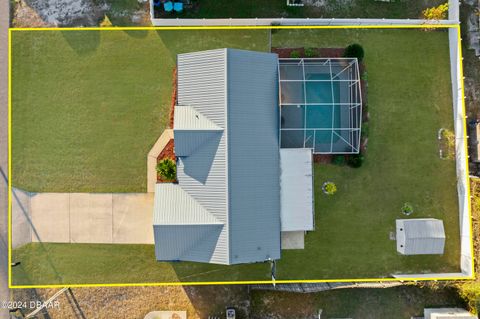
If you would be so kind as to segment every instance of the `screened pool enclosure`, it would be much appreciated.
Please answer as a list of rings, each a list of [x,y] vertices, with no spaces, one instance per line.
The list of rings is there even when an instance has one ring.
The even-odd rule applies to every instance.
[[[345,154],[358,153],[360,146],[361,116],[362,104],[359,69],[357,59],[349,58],[317,58],[311,59],[304,58],[300,59],[279,59],[279,86],[281,123],[280,138],[281,148],[311,148],[316,154]]]

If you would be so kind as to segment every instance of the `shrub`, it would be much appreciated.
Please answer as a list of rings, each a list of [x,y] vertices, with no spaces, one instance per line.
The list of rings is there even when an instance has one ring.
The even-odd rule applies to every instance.
[[[312,58],[310,57],[314,57],[318,55],[318,52],[316,48],[306,48],[305,51],[305,57]]]
[[[345,156],[343,155],[334,155],[332,159],[332,164],[336,165],[341,166],[345,165]]]
[[[447,18],[448,10],[448,3],[445,3],[435,7],[428,8],[422,11],[422,15],[424,19],[431,20],[440,20],[445,19]]]
[[[402,213],[406,214],[404,215],[409,215],[413,213],[413,206],[409,203],[404,203],[402,207]]]
[[[333,195],[337,192],[337,188],[335,184],[332,182],[325,182],[322,188],[325,194],[329,195]]]
[[[344,57],[355,58],[356,58],[360,61],[362,61],[364,57],[364,50],[362,46],[358,44],[355,43],[350,45],[345,48]]]
[[[291,58],[300,58],[301,56],[300,52],[297,50],[293,50],[292,52],[291,50],[290,57]]]
[[[172,181],[176,179],[176,165],[174,161],[170,159],[166,158],[168,159],[164,159],[158,163],[156,169],[159,175],[164,179],[168,181]]]
[[[347,159],[347,165],[354,168],[358,168],[362,166],[364,160],[364,156],[360,153],[358,154],[353,154],[348,156]]]
[[[480,283],[477,281],[467,281],[458,284],[457,287],[460,297],[463,298],[468,305],[469,310],[473,312],[474,314],[478,314],[478,310],[480,309]]]
[[[100,24],[100,27],[112,27],[113,25],[107,15],[105,15],[103,20]]]

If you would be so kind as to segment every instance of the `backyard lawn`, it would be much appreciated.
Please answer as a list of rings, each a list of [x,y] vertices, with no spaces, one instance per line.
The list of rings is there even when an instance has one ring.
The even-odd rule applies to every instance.
[[[439,159],[437,133],[440,128],[453,128],[453,121],[447,33],[442,31],[428,32],[409,30],[308,30],[303,31],[283,30],[273,33],[272,47],[343,47],[355,41],[364,45],[368,84],[369,133],[365,164],[359,169],[342,166],[315,164],[315,190],[316,230],[306,235],[306,251],[283,251],[283,258],[276,264],[279,278],[338,278],[340,272],[342,278],[353,278],[360,274],[367,277],[387,276],[392,273],[445,272],[459,272],[459,231],[455,165],[454,161]],[[396,242],[389,240],[389,232],[395,230],[395,219],[404,218],[401,209],[405,202],[412,203],[415,213],[409,217],[432,217],[444,220],[447,239],[445,255],[413,256],[399,256],[396,251]],[[333,197],[325,196],[321,190],[322,183],[328,180],[337,183],[338,191]],[[315,266],[305,262],[306,255],[308,260],[316,260]],[[310,277],[301,276],[308,273]]]
[[[281,260],[277,262],[277,279],[332,279],[389,277],[394,273],[459,272],[459,232],[455,169],[453,160],[439,160],[437,134],[439,128],[452,128],[452,106],[447,33],[443,31],[395,30],[279,30],[272,35],[272,47],[343,47],[353,42],[361,43],[365,49],[368,84],[369,138],[365,164],[359,169],[323,164],[315,164],[316,231],[307,234],[305,250],[283,251]],[[34,191],[145,191],[145,155],[166,124],[166,114],[171,92],[171,73],[176,53],[216,47],[239,47],[260,50],[268,50],[268,39],[265,31],[127,32],[117,31],[96,33],[38,32],[14,33],[13,122],[13,184]],[[156,263],[152,246],[130,245],[30,244],[14,251],[14,260],[22,263],[13,269],[14,284],[23,284],[194,281],[270,280],[269,264],[224,266],[189,263]],[[401,256],[396,252],[395,241],[389,240],[389,232],[394,231],[395,219],[405,217],[400,212],[404,202],[412,203],[415,213],[410,217],[435,217],[444,220],[447,238],[445,254],[438,256]],[[321,192],[321,184],[327,180],[335,182],[339,191],[329,198]],[[91,45],[90,37],[96,39],[95,45]]]
[[[159,17],[168,18],[282,18],[382,18],[409,18],[416,19],[420,17],[423,9],[441,4],[447,1],[442,0],[427,0],[423,1],[413,0],[395,0],[387,2],[383,1],[365,0],[352,0],[348,1],[336,0],[314,1],[320,4],[319,6],[310,5],[306,5],[302,7],[286,6],[286,0],[239,0],[221,1],[195,0],[193,8],[187,8],[181,13],[166,13],[159,9]]]

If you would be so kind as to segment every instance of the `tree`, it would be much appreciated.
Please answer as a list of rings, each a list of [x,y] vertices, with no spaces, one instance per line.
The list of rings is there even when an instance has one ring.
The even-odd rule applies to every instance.
[[[359,62],[363,60],[364,56],[364,50],[362,46],[358,44],[354,43],[346,47],[344,53],[344,57],[353,58],[357,58]]]
[[[161,177],[167,181],[174,181],[176,178],[176,165],[174,161],[170,159],[166,158],[168,159],[164,159],[158,163],[156,169],[158,173]]]

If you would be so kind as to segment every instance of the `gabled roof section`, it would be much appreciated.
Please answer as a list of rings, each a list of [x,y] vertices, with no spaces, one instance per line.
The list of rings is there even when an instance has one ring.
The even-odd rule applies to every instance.
[[[169,183],[157,183],[155,189],[153,225],[183,225],[216,224],[223,225],[223,223],[217,220],[212,214],[196,201],[196,200],[177,184]]]
[[[176,105],[174,113],[174,130],[180,130],[195,131],[200,130],[219,131],[223,130],[223,129],[206,117],[196,109],[194,107],[188,106]]]
[[[419,219],[400,219],[396,220],[397,251],[403,254],[408,255],[431,254],[444,254],[445,239],[446,239],[443,221],[441,220],[430,218],[421,218]]]

